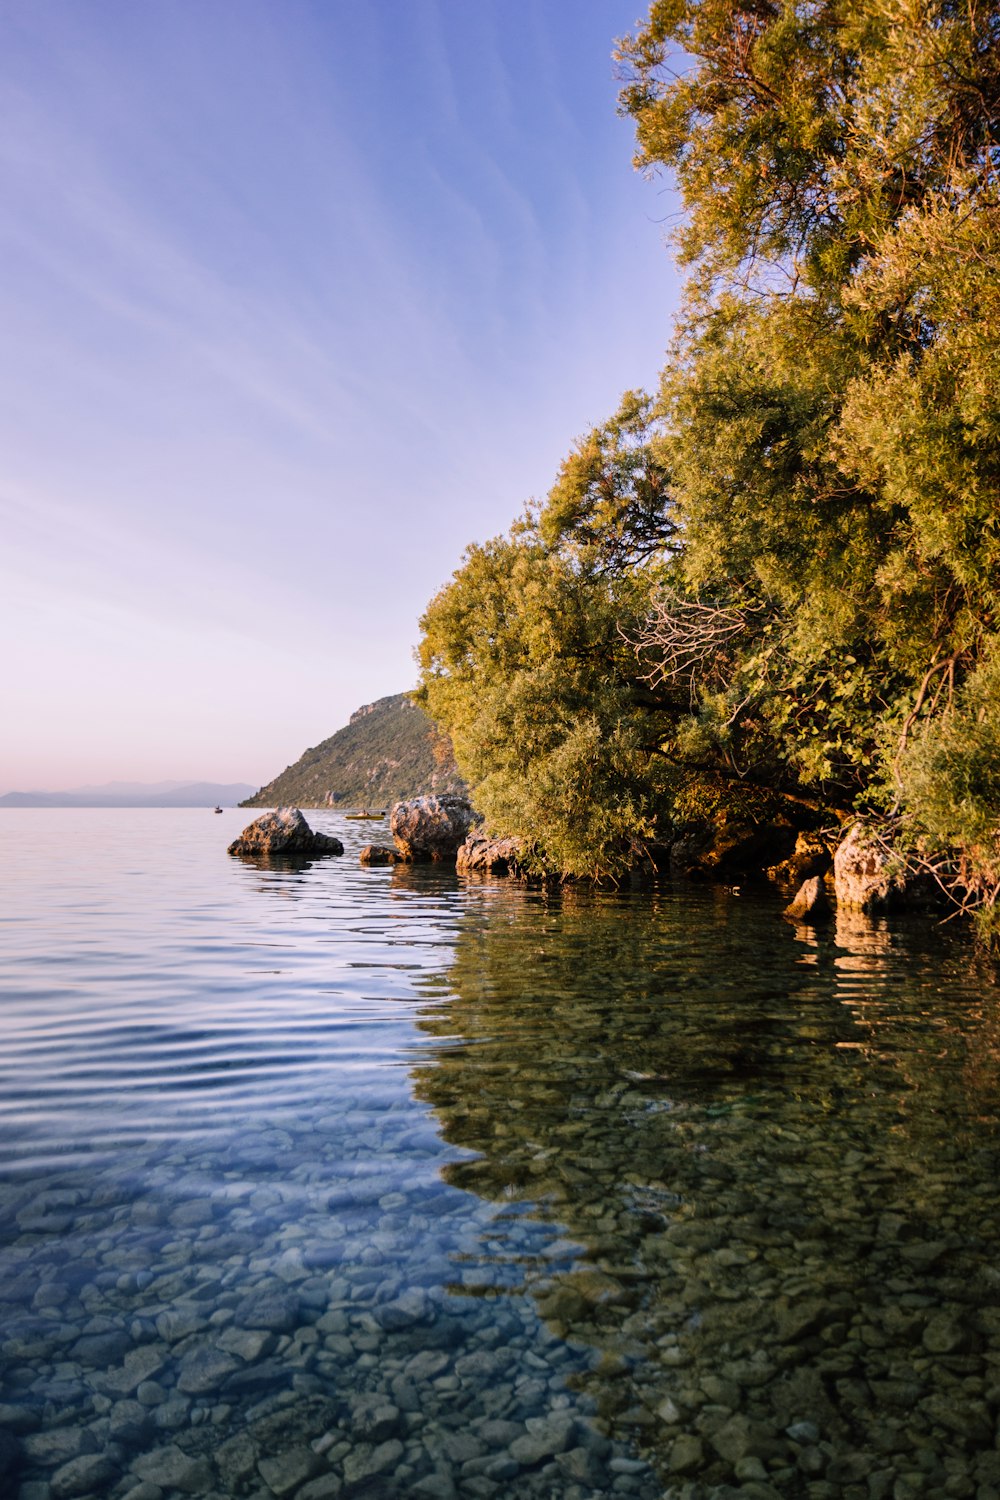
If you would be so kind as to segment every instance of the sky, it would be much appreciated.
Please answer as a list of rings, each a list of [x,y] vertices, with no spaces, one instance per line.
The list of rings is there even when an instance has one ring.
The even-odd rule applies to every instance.
[[[472,543],[505,531],[529,498],[544,496],[573,440],[612,413],[624,389],[656,384],[680,290],[665,237],[676,206],[667,184],[635,173],[631,125],[617,117],[612,45],[643,15],[640,0],[72,0],[3,0],[0,16],[0,606],[4,664],[0,702],[0,791],[172,778],[264,783],[343,724],[358,705],[414,685],[419,615]]]

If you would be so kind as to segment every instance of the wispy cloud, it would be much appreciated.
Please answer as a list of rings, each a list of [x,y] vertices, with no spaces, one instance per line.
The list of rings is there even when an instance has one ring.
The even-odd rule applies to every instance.
[[[209,7],[107,0],[99,7],[11,0],[0,19],[0,316],[0,515],[9,585],[0,598],[0,628],[20,641],[16,753],[32,756],[32,650],[50,671],[59,637],[67,676],[90,682],[95,710],[120,718],[114,657],[133,671],[137,639],[176,700],[227,702],[235,725],[256,663],[284,658],[303,685],[323,671],[325,733],[355,704],[409,680],[416,615],[471,539],[504,527],[529,493],[543,491],[571,438],[654,368],[660,341],[632,289],[662,253],[653,226],[646,247],[617,221],[632,201],[626,150],[615,160],[607,57],[613,36],[633,19],[593,0],[569,12],[540,3],[325,5],[316,0],[221,0]],[[108,773],[174,774],[144,725],[157,721],[155,682],[132,686],[134,764]],[[201,732],[179,716],[175,739]],[[316,711],[304,705],[292,734]]]

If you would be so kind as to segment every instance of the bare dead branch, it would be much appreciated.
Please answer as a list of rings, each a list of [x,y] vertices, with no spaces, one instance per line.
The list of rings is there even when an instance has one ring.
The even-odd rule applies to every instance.
[[[660,596],[636,638],[628,638],[638,660],[647,668],[640,676],[651,685],[656,686],[692,677],[725,652],[737,638],[747,631],[752,617],[763,612],[765,606],[755,603],[740,605],[724,605],[702,600],[687,599],[673,592],[666,592]]]

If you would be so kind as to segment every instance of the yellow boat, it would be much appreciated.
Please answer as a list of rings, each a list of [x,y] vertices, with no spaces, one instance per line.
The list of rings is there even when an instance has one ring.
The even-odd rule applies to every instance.
[[[386,814],[384,810],[380,812],[371,812],[364,810],[357,813],[344,815],[347,820],[380,820],[385,818]]]

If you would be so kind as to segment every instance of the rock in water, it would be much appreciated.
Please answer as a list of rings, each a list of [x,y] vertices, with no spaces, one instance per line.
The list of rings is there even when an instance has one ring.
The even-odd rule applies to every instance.
[[[458,795],[444,794],[440,796],[429,795],[398,803],[393,807],[390,819],[390,828],[397,847],[404,860],[415,862],[454,861],[459,846],[463,843],[476,816],[470,803]]]
[[[457,851],[456,863],[458,871],[462,873],[474,872],[498,876],[516,876],[520,875],[523,852],[519,840],[512,838],[491,838],[473,829]]]
[[[368,845],[361,850],[359,856],[360,865],[379,866],[393,865],[400,861],[401,857],[397,851],[387,846],[373,845]]]
[[[835,891],[838,905],[866,912],[882,911],[905,896],[908,883],[906,873],[899,861],[894,860],[877,836],[861,824],[854,824],[834,854]]]
[[[815,921],[829,916],[830,908],[823,881],[820,876],[815,876],[803,882],[793,900],[785,909],[785,914],[790,917]]]
[[[262,856],[301,857],[343,854],[343,845],[338,838],[312,831],[298,808],[279,808],[265,814],[251,823],[229,847],[228,854],[258,857]]]

